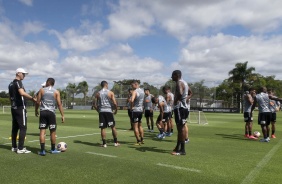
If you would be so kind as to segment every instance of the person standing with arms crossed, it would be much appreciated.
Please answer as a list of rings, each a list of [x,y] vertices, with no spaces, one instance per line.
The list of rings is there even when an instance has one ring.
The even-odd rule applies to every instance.
[[[16,78],[10,83],[8,87],[9,91],[9,96],[11,104],[12,124],[12,134],[11,138],[12,142],[12,150],[13,152],[17,152],[19,154],[28,153],[32,152],[24,148],[24,143],[26,135],[27,127],[27,118],[26,103],[26,99],[32,100],[34,103],[37,100],[25,92],[25,89],[22,83],[22,81],[28,73],[22,68],[18,68],[16,71]],[[19,130],[19,138],[18,147],[17,144],[17,134]]]
[[[132,85],[133,92],[132,90],[131,104],[132,116],[133,124],[133,128],[135,136],[137,141],[135,145],[139,145],[144,144],[144,133],[141,122],[142,123],[143,105],[144,97],[145,95],[143,90],[139,87],[139,83],[137,81],[133,81],[131,85]]]
[[[116,102],[114,93],[108,89],[108,84],[106,81],[102,81],[101,84],[102,89],[96,94],[96,100],[94,106],[95,110],[99,113],[99,127],[101,130],[102,145],[100,146],[105,148],[107,147],[106,140],[106,134],[105,130],[107,127],[111,127],[114,141],[114,146],[116,146],[116,147],[120,145],[117,141],[117,132],[115,126],[114,114],[117,114],[117,102]],[[112,104],[113,106],[114,109],[112,109]]]
[[[252,106],[254,102],[253,96],[255,96],[256,95],[255,90],[256,89],[250,88],[248,92],[244,96],[244,114],[245,128],[245,137],[251,139],[258,139],[252,135],[252,127],[253,121],[252,110]]]
[[[145,116],[148,129],[149,132],[154,132],[154,128],[153,115],[153,104],[151,99],[154,97],[151,93],[150,95],[150,89],[144,89],[145,96],[144,101],[144,114]],[[151,129],[150,126],[150,122],[151,124]]]
[[[186,122],[187,124],[188,111],[188,107],[186,101],[188,94],[189,87],[188,86],[187,82],[182,79],[182,74],[180,70],[176,70],[172,72],[172,80],[175,81],[176,85],[175,95],[174,102],[174,108],[175,122],[177,126],[178,133],[176,146],[172,153],[172,155],[186,155],[185,148],[185,139],[187,135],[187,130],[185,127]]]
[[[35,116],[37,117],[39,116],[38,109],[40,106],[39,130],[40,128],[40,152],[38,152],[39,155],[44,156],[46,155],[45,146],[45,140],[46,130],[48,127],[50,131],[51,147],[51,153],[54,154],[59,153],[61,152],[56,149],[56,131],[57,127],[55,111],[57,106],[61,114],[61,120],[63,124],[65,120],[63,108],[62,105],[60,96],[60,92],[54,88],[55,80],[52,78],[48,78],[46,82],[46,87],[40,89],[37,96],[37,102],[35,108]]]

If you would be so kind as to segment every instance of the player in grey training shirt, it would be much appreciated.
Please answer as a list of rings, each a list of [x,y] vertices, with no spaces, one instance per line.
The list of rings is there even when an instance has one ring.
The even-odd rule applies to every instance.
[[[143,88],[142,90],[139,86],[139,84],[137,81],[133,81],[131,85],[133,90],[131,100],[131,104],[132,116],[134,133],[137,141],[138,142],[134,145],[139,145],[144,144],[144,134],[143,129],[141,123],[143,111],[143,103],[145,94],[144,93]]]
[[[46,87],[39,90],[37,97],[37,101],[35,109],[35,115],[39,116],[38,109],[40,105],[40,116],[39,120],[40,138],[40,145],[41,149],[39,153],[38,154],[42,156],[46,156],[45,149],[45,138],[46,130],[48,127],[50,131],[51,145],[51,153],[58,153],[61,151],[56,150],[56,129],[57,127],[55,111],[57,105],[59,110],[61,114],[62,123],[64,123],[64,113],[63,108],[61,103],[60,92],[58,91],[53,87],[56,81],[52,78],[48,78],[46,82]]]
[[[151,97],[155,97],[151,94],[150,93],[150,89],[144,89],[145,96],[144,101],[144,114],[145,116],[148,129],[149,132],[153,132],[154,130],[153,113],[153,104],[151,99],[153,98]],[[151,122],[151,126],[150,128],[150,124]]]
[[[253,121],[252,110],[252,106],[254,102],[254,100],[253,98],[256,94],[255,89],[251,88],[250,88],[248,92],[245,94],[244,95],[244,115],[243,113],[245,124],[245,137],[251,139],[258,139],[252,135],[252,127]]]
[[[187,130],[185,127],[186,121],[187,123],[187,118],[189,113],[188,108],[186,101],[188,94],[189,87],[188,86],[187,82],[182,79],[182,74],[180,70],[176,70],[172,72],[172,80],[175,81],[176,85],[176,89],[174,95],[175,95],[174,102],[174,108],[175,122],[177,126],[178,133],[177,144],[175,148],[172,153],[174,155],[186,155],[185,148],[185,139],[187,134]]]
[[[254,99],[254,103],[252,107],[252,111],[255,107],[256,102],[258,104],[259,114],[258,119],[258,123],[261,127],[264,138],[259,141],[264,142],[268,142],[270,141],[269,134],[269,127],[271,119],[270,100],[271,99],[273,100],[282,101],[282,99],[267,94],[267,89],[266,87],[262,87],[260,93],[256,95]]]
[[[114,146],[118,146],[120,145],[117,141],[117,132],[115,126],[115,122],[114,118],[113,113],[116,114],[117,112],[117,102],[116,102],[114,93],[108,89],[108,84],[106,81],[102,81],[101,84],[102,89],[96,94],[96,100],[94,104],[94,107],[99,114],[99,127],[101,130],[102,144],[101,146],[106,148],[107,147],[106,140],[106,134],[105,130],[107,127],[111,127],[114,141]]]

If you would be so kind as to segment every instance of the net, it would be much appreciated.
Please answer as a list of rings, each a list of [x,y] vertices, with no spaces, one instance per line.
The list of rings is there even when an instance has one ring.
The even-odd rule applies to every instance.
[[[209,123],[208,122],[204,112],[202,111],[194,110],[190,110],[188,119],[188,123],[199,124],[205,125]]]

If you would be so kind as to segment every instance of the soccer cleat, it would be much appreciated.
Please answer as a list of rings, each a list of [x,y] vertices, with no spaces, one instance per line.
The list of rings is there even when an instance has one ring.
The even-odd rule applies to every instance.
[[[120,146],[120,144],[118,143],[114,143],[115,148],[116,147]]]
[[[157,138],[161,139],[163,136],[163,134],[159,134],[158,133]]]
[[[143,141],[142,139],[141,144],[145,144],[144,139]]]
[[[17,149],[17,153],[19,154],[30,153],[32,152],[30,151],[25,148],[21,149],[23,150]]]
[[[176,152],[172,152],[171,154],[176,156],[185,155],[186,155],[186,152],[178,151]]]
[[[12,148],[11,151],[13,152],[17,152],[18,149],[16,148]]]
[[[247,138],[257,140],[257,137],[255,137],[252,135],[251,135]]]
[[[154,132],[154,130],[152,128],[150,132]]]
[[[106,148],[108,146],[105,144],[101,144],[100,147],[102,147]]]
[[[62,151],[60,151],[56,149],[55,150],[51,150],[51,154],[57,154],[61,152]]]
[[[45,150],[41,151],[40,152],[39,150],[38,155],[45,156],[46,154]]]
[[[141,142],[137,142],[133,145],[138,146],[142,145],[141,144]]]
[[[244,135],[245,138],[249,138],[249,135],[247,134]]]
[[[190,142],[189,138],[187,139],[185,139],[185,143],[189,143]]]
[[[266,138],[267,139],[260,139],[260,142],[268,142],[270,141]]]
[[[151,132],[151,129],[147,129],[147,132]]]
[[[268,137],[267,136],[266,140],[270,141],[270,138]]]
[[[271,138],[276,138],[275,134],[273,134],[272,133]]]

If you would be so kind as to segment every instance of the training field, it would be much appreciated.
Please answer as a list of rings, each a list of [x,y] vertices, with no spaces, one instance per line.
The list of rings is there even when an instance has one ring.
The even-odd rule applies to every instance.
[[[18,154],[11,152],[11,144],[9,138],[11,130],[11,113],[0,113],[0,167],[0,184],[27,183],[66,183],[70,184],[83,183],[112,183],[117,184],[132,183],[136,184],[159,183],[179,184],[183,183],[202,184],[208,183],[221,184],[232,184],[249,183],[262,184],[269,183],[273,184],[282,182],[282,145],[282,113],[278,112],[278,121],[276,134],[277,138],[272,140],[268,143],[262,143],[256,140],[248,140],[244,138],[244,126],[242,114],[205,113],[208,120],[208,125],[189,124],[189,133],[190,143],[186,144],[187,156],[174,156],[170,154],[176,143],[176,128],[172,137],[167,137],[162,140],[156,139],[157,132],[155,127],[155,133],[145,132],[145,144],[141,146],[135,146],[135,138],[132,131],[128,131],[129,123],[126,111],[119,111],[116,117],[119,146],[114,148],[110,129],[107,129],[107,136],[108,148],[99,147],[101,140],[98,125],[98,117],[96,111],[65,110],[66,123],[61,125],[59,111],[58,118],[57,143],[64,140],[68,145],[68,150],[63,153],[52,155],[48,153],[45,157],[37,155],[40,147],[39,140],[38,120],[34,115],[34,109],[28,109],[28,130],[25,145],[33,153],[27,154]],[[261,131],[257,123],[257,111],[254,115],[254,125],[253,130]],[[50,149],[49,135],[47,137],[46,148]],[[145,120],[143,118],[143,128],[147,131]],[[155,120],[158,113],[155,111]]]

